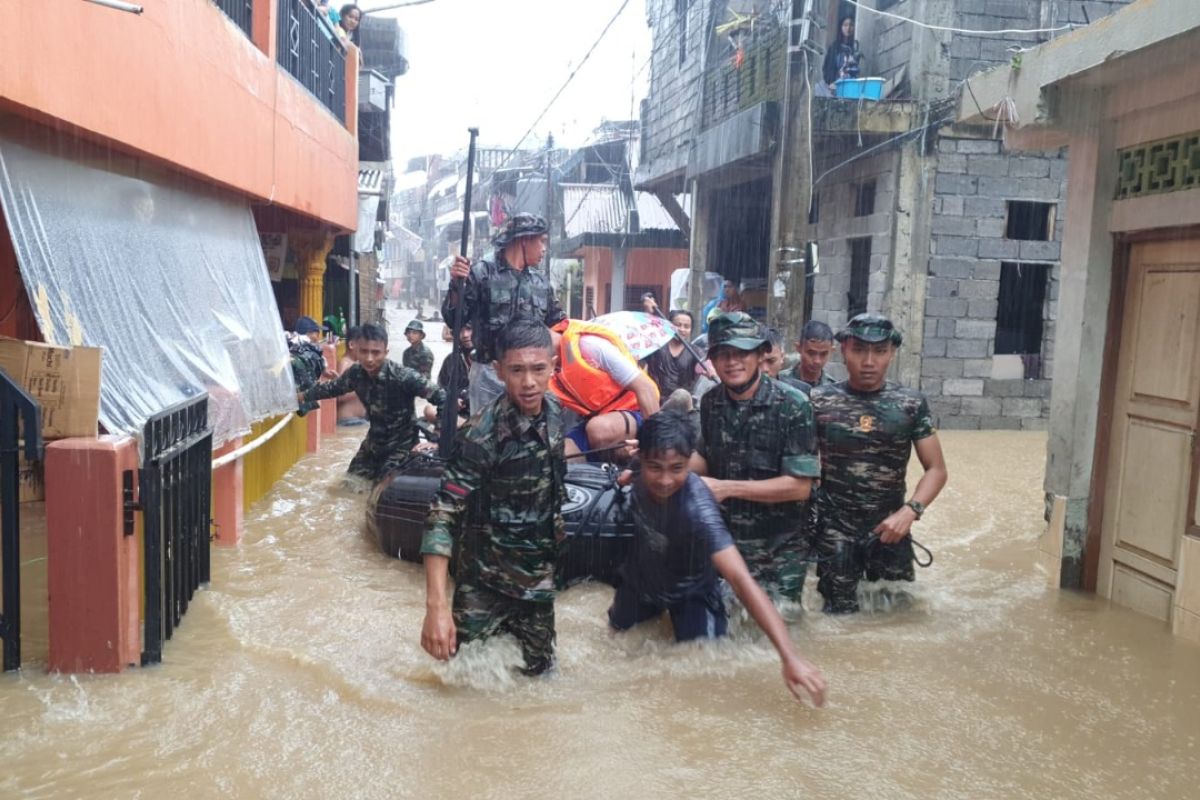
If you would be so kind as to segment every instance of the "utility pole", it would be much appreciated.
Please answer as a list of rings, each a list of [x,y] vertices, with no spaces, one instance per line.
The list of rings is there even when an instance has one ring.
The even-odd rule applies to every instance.
[[[805,291],[805,251],[811,236],[809,218],[812,195],[812,132],[810,128],[813,77],[820,50],[812,41],[815,0],[804,0],[800,14],[794,13],[799,3],[792,4],[793,15],[789,22],[781,123],[781,139],[775,161],[772,212],[771,248],[768,281],[768,321],[782,333],[786,341],[795,341],[804,321]]]

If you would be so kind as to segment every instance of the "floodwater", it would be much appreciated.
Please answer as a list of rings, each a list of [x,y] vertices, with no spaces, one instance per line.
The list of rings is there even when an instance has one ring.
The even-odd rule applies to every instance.
[[[1045,436],[1039,433],[954,431],[943,434],[952,481],[916,533],[937,555],[933,568],[919,571],[913,607],[833,619],[809,610],[791,625],[796,642],[824,671],[830,686],[829,705],[819,711],[793,701],[782,683],[774,651],[748,622],[729,641],[676,646],[662,624],[610,636],[604,614],[612,590],[597,585],[572,588],[557,601],[560,668],[548,679],[527,680],[510,674],[517,648],[503,640],[462,656],[449,667],[436,666],[418,646],[425,592],[419,567],[384,558],[363,535],[364,498],[340,491],[338,478],[361,433],[343,434],[300,463],[247,515],[245,541],[237,549],[214,549],[213,582],[194,602],[159,666],[112,676],[49,676],[34,662],[19,675],[0,676],[0,797],[495,797],[726,797],[742,795],[819,798],[1194,798],[1200,770],[1200,648],[1174,640],[1164,626],[1091,597],[1048,589],[1037,559]]]

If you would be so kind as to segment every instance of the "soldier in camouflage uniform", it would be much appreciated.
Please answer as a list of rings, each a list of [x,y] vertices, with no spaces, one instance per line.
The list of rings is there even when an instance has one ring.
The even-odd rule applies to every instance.
[[[464,321],[472,325],[476,354],[469,376],[469,404],[472,409],[481,409],[504,392],[497,378],[492,363],[495,358],[494,341],[499,331],[514,319],[534,319],[549,328],[565,317],[546,274],[537,267],[546,252],[548,225],[542,217],[526,213],[517,213],[505,222],[493,238],[495,257],[493,261],[482,260],[472,266],[465,257],[456,256],[450,271],[451,283],[441,309],[446,324],[453,325],[460,298],[456,284],[460,278],[466,281],[463,299]]]
[[[824,371],[833,347],[834,337],[832,329],[825,323],[811,319],[803,327],[799,338],[795,345],[798,357],[797,363],[790,367],[785,374],[796,381],[800,381],[812,387],[831,384],[836,382]]]
[[[911,527],[944,486],[948,474],[927,403],[922,394],[886,381],[886,370],[903,338],[890,321],[877,315],[860,313],[837,335],[849,376],[847,381],[815,387],[811,396],[823,464],[818,500],[821,527],[815,544],[821,559],[818,566],[818,587],[829,613],[851,613],[859,610],[857,587],[862,576],[869,580],[914,580]],[[906,502],[906,468],[914,445],[925,471],[910,500]]]
[[[821,474],[811,408],[803,394],[762,374],[761,364],[769,344],[759,325],[745,312],[727,312],[710,321],[709,354],[722,385],[704,394],[700,404],[701,438],[695,470],[708,476],[705,480],[719,503],[735,541],[756,580],[770,593],[799,603],[806,573],[807,542],[803,541],[802,520],[813,481]]]
[[[539,322],[524,320],[510,324],[493,342],[506,394],[483,408],[458,431],[453,452],[432,505],[421,548],[427,575],[427,613],[422,633],[422,647],[437,659],[446,660],[463,644],[503,633],[513,634],[522,648],[526,674],[537,675],[554,666],[554,628],[555,566],[566,531],[561,509],[566,499],[562,407],[545,391],[554,368],[550,332]],[[446,582],[456,536],[461,529],[463,540],[457,552],[456,583],[451,609],[446,607]]]
[[[334,380],[318,384],[297,395],[301,404],[355,392],[367,410],[370,427],[364,440],[347,469],[352,474],[374,482],[384,477],[396,461],[403,457],[417,444],[418,432],[414,410],[414,399],[422,396],[438,407],[444,402],[445,392],[419,373],[387,359],[387,332],[377,325],[367,324],[362,326],[357,348],[359,360]]]
[[[434,355],[431,349],[424,344],[425,332],[422,323],[418,320],[412,320],[407,324],[404,333],[411,346],[407,347],[402,356],[403,365],[420,373],[427,379],[431,379],[434,362]]]

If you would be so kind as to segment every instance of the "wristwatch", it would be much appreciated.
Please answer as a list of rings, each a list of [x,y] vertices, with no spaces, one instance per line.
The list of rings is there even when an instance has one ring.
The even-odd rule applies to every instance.
[[[918,520],[921,518],[926,509],[925,505],[914,499],[907,502],[905,505],[913,510]]]

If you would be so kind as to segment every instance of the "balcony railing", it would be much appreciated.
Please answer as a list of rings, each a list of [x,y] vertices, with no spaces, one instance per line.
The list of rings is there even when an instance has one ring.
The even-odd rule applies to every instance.
[[[320,15],[307,0],[279,0],[277,34],[278,62],[333,113],[339,121],[345,123],[345,48],[324,16]]]
[[[212,0],[249,38],[251,35],[254,0]]]

